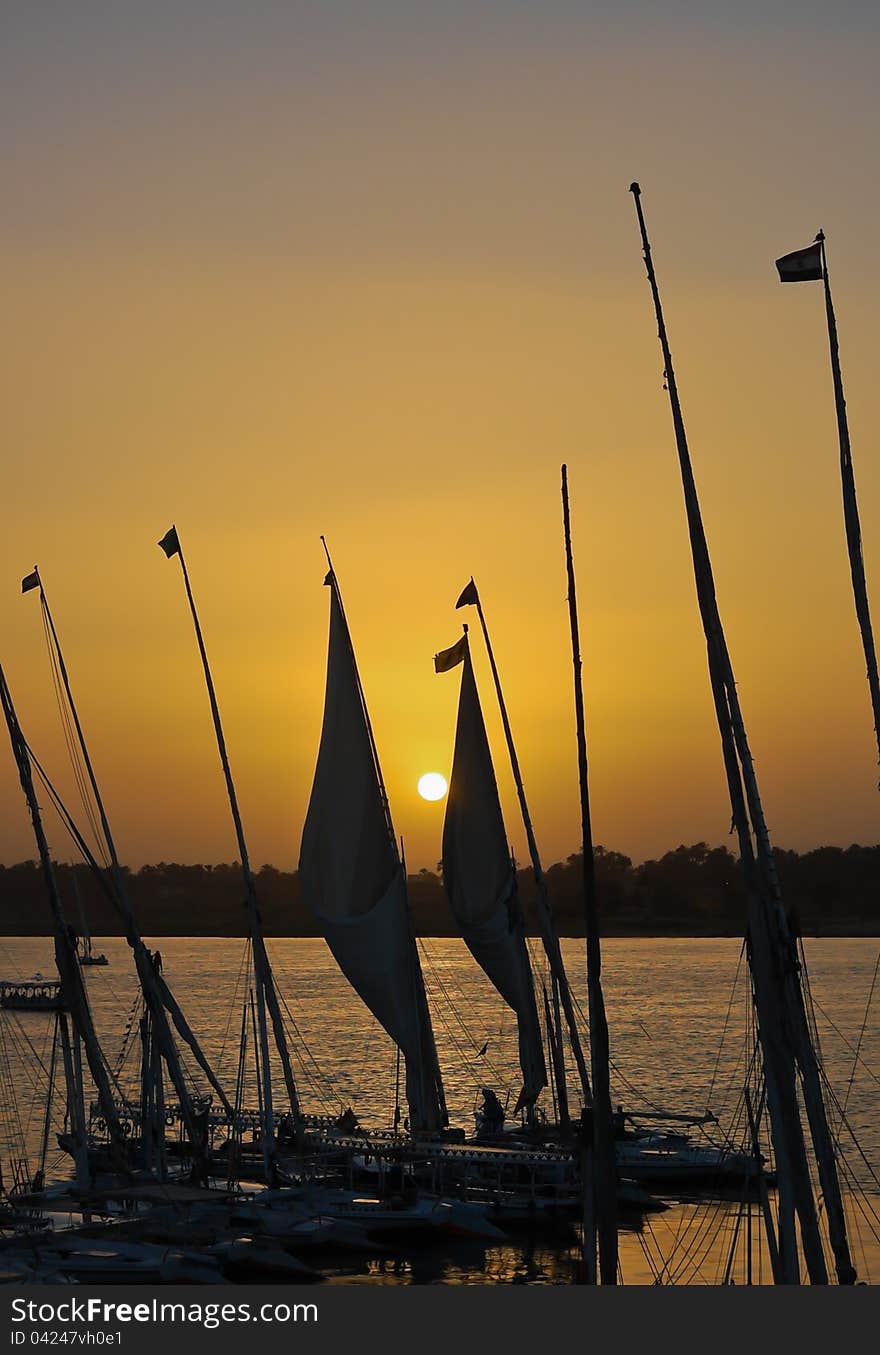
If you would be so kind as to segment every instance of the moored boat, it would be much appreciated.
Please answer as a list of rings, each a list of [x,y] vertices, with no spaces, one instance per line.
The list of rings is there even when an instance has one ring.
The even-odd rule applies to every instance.
[[[39,977],[26,980],[0,981],[0,1007],[11,1010],[24,1011],[57,1011],[61,1003],[61,984],[56,980],[49,980]]]

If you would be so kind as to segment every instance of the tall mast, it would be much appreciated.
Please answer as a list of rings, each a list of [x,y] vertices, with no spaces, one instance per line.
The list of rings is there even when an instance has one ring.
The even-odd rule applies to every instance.
[[[185,1079],[168,1019],[169,1011],[179,1031],[193,1050],[200,1065],[228,1111],[228,1101],[199,1046],[157,970],[157,965],[138,932],[110,826],[80,721],[60,643],[39,571],[35,565],[33,573],[22,582],[22,592],[39,587],[40,601],[66,697],[110,860],[114,900],[125,927],[126,939],[133,952],[136,969],[145,1000],[150,1009],[155,1031],[178,1098],[181,1116],[192,1146],[193,1155],[201,1175],[207,1176],[206,1146],[194,1112],[190,1091]]]
[[[293,1121],[298,1131],[302,1122],[284,1026],[264,939],[255,884],[229,761],[215,689],[184,556],[176,528],[172,527],[159,544],[168,558],[178,556],[203,668],[218,748],[239,850],[242,873],[246,891],[254,968],[262,1089],[262,1145],[267,1177],[275,1176],[275,1127],[266,1012],[268,1007],[273,1027],[273,1033],[281,1062]]]
[[[827,1283],[827,1272],[808,1167],[794,1074],[798,1064],[840,1283],[852,1283],[856,1277],[849,1253],[836,1160],[822,1094],[821,1075],[807,1020],[797,955],[782,898],[731,662],[718,609],[710,558],[702,521],[660,297],[637,183],[632,186],[648,278],[656,315],[682,479],[698,600],[707,646],[710,675],[733,814],[749,901],[748,948],[767,1085],[767,1097],[779,1179],[779,1239],[780,1273],[784,1283],[800,1282],[793,1218],[797,1211],[806,1264],[812,1283]]]
[[[78,959],[65,918],[41,814],[34,787],[26,741],[21,731],[3,669],[0,665],[0,699],[22,787],[27,802],[54,924],[55,957],[65,1006],[70,1013],[75,1033],[82,1039],[101,1108],[114,1147],[121,1149],[124,1142],[104,1056],[96,1036]],[[68,1090],[74,1086],[68,1076]],[[80,1124],[80,1134],[85,1132]]]
[[[840,360],[837,327],[830,286],[824,232],[820,230],[816,238],[820,245],[821,260],[832,375],[838,431],[845,529],[855,607],[863,646],[879,759],[880,755],[880,681],[869,607],[862,549],[860,523]]]
[[[551,968],[553,982],[555,1035],[558,1051],[561,1104],[566,1103],[564,1054],[558,1008],[560,998],[565,1015],[572,1049],[578,1071],[585,1104],[591,1103],[590,1084],[577,1026],[576,1018],[548,893],[546,878],[542,866],[499,674],[477,585],[472,577],[456,604],[456,608],[472,604],[476,606],[491,669],[535,880],[543,945]]]
[[[88,1156],[88,1139],[86,1127],[85,1104],[81,1061],[74,1058],[73,1050],[74,1042],[79,1042],[75,1024],[72,1034],[68,1024],[66,1011],[59,1010],[56,1017],[57,1028],[60,1033],[66,1090],[67,1111],[73,1147],[76,1187],[81,1192],[88,1191],[91,1181]],[[47,1102],[44,1141],[45,1148],[52,1099]]]
[[[583,888],[592,1083],[593,1088],[592,1127],[595,1208],[593,1218],[597,1233],[601,1283],[608,1285],[617,1285],[618,1249],[617,1226],[617,1178],[610,1090],[610,1059],[608,1029],[601,980],[601,956],[596,895],[595,868],[589,797],[588,769],[581,659],[566,466],[562,466],[562,499],[573,666],[582,839]],[[595,1265],[594,1241],[585,1237],[585,1255],[589,1277]]]

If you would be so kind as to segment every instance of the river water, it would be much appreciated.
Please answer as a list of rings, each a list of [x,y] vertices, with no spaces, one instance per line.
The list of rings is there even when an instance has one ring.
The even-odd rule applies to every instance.
[[[715,1113],[722,1129],[739,1124],[743,1078],[753,1042],[747,976],[739,942],[731,939],[614,938],[603,943],[603,977],[611,1040],[613,1096],[628,1111],[666,1110],[689,1114]],[[880,980],[867,1010],[880,943],[872,938],[807,939],[806,954],[823,1060],[838,1103],[830,1113],[836,1131],[845,1106],[847,1127],[839,1131],[856,1257],[880,1279],[878,1229],[872,1210],[880,1210],[880,1076]],[[344,980],[321,939],[271,940],[269,951],[288,1016],[289,1040],[303,1108],[316,1113],[338,1112],[351,1104],[364,1126],[390,1126],[395,1105],[396,1059],[392,1044]],[[515,1022],[460,942],[453,938],[419,942],[451,1121],[470,1131],[480,1086],[490,1085],[512,1105],[517,1094]],[[247,982],[244,943],[226,938],[153,938],[162,955],[165,975],[224,1085],[234,1087]],[[737,1202],[676,1204],[641,1231],[621,1234],[624,1279],[650,1283],[663,1255],[679,1282],[712,1282],[724,1267],[734,1229],[747,1230]],[[422,1252],[340,1267],[333,1275],[338,1281],[566,1282],[574,1254],[559,1244],[522,1239],[501,1247]],[[52,1034],[50,1014],[0,1012],[0,1149],[5,1173],[24,1147],[32,1157],[39,1145]],[[136,982],[123,940],[95,938],[94,949],[108,954],[109,966],[84,970],[95,1023],[121,1087],[135,1093],[138,1071]],[[11,979],[54,974],[50,938],[0,939],[0,977]],[[583,943],[566,939],[562,947],[574,990],[586,1008]],[[50,1171],[66,1170],[58,1153],[49,1157]],[[865,1209],[857,1191],[867,1191],[873,1202]],[[753,1275],[757,1279],[757,1223]]]

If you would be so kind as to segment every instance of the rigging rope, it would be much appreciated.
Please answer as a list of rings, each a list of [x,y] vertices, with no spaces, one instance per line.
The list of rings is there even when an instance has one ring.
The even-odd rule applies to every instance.
[[[739,981],[743,958],[745,954],[746,944],[744,939],[740,949],[737,965],[730,991],[730,995],[714,1066],[706,1098],[706,1106],[710,1105],[719,1069],[724,1044]]]
[[[458,1025],[475,1052],[474,1058],[469,1055],[444,1016],[442,1008],[437,1009],[445,1030],[464,1064],[473,1071],[478,1057],[483,1060],[482,1064],[476,1070],[476,1085],[480,1083],[482,1068],[486,1066],[501,1086],[506,1085],[507,1079],[490,1058],[488,1054],[480,1055],[479,1051],[481,1047],[470,1033],[457,1008],[444,980],[427,949],[424,939],[420,937],[418,944],[431,975],[439,988],[448,1006]],[[498,1031],[500,1040],[503,1026]]]
[[[47,604],[41,589],[41,611],[44,633],[50,660],[54,688],[65,741],[72,770],[82,806],[92,831],[97,850],[106,867],[109,863],[106,855],[104,838],[97,821],[96,810],[87,780],[87,774],[64,687],[56,648],[49,625]]]
[[[879,951],[874,969],[864,1014],[854,1054],[853,1063],[841,1111],[841,1118],[845,1116],[860,1054],[862,1044],[868,1021],[871,1006],[880,968],[880,953]]]

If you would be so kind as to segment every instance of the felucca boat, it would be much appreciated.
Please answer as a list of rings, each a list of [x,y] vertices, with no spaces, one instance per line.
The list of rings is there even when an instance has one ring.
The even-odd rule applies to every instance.
[[[679,394],[638,183],[631,186],[661,348],[685,503],[700,617],[706,641],[709,675],[721,742],[723,761],[748,901],[746,939],[763,1079],[757,1103],[745,1092],[755,1160],[760,1161],[761,1116],[765,1102],[776,1165],[776,1214],[764,1194],[763,1211],[767,1245],[775,1284],[800,1284],[803,1266],[812,1285],[829,1283],[829,1262],[819,1222],[827,1227],[828,1251],[838,1284],[849,1285],[856,1281],[841,1188],[836,1140],[830,1129],[821,1061],[813,1036],[814,1023],[803,946],[799,946],[783,901],[734,673],[716,597],[713,573],[696,487]],[[819,1182],[816,1191],[806,1147],[809,1136]]]

